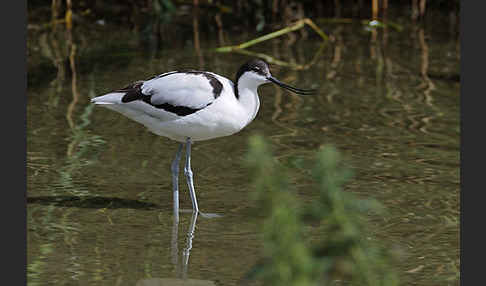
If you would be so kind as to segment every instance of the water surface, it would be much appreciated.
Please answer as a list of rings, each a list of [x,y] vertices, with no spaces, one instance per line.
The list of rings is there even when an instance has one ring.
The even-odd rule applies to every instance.
[[[322,47],[318,38],[309,32],[309,38],[290,43],[283,37],[250,49],[294,64],[309,65],[300,70],[272,65],[271,72],[280,80],[302,88],[318,87],[318,95],[302,97],[270,85],[260,88],[261,108],[254,122],[241,132],[232,136],[194,144],[192,162],[199,204],[203,211],[224,214],[218,219],[193,218],[190,213],[182,213],[178,227],[173,223],[170,165],[177,147],[176,143],[150,133],[141,126],[117,113],[89,104],[90,98],[140,79],[175,69],[188,68],[209,70],[233,78],[240,64],[250,58],[244,54],[213,54],[207,50],[220,44],[217,39],[202,37],[198,53],[191,41],[167,46],[147,46],[133,32],[101,27],[88,31],[77,29],[71,39],[63,30],[29,35],[27,130],[27,211],[28,217],[27,272],[29,285],[142,285],[163,279],[192,279],[201,285],[235,285],[261,256],[262,245],[259,220],[254,214],[250,197],[253,187],[243,162],[249,137],[256,133],[264,134],[273,147],[275,156],[292,170],[291,174],[303,201],[312,200],[317,195],[305,191],[309,183],[304,165],[294,165],[295,160],[311,161],[316,151],[326,144],[333,144],[343,152],[347,164],[354,169],[355,178],[345,189],[364,197],[375,197],[390,211],[383,217],[370,216],[374,229],[369,235],[397,248],[401,254],[398,264],[402,285],[459,285],[459,98],[460,94],[458,37],[447,26],[409,27],[399,31],[379,29],[375,35],[359,25],[329,24],[324,30],[336,39]],[[190,209],[191,205],[186,186],[181,178],[181,208]],[[188,234],[193,226],[192,248],[188,254]],[[230,39],[234,43],[248,40],[250,34]],[[76,46],[74,54],[70,48],[71,43]]]

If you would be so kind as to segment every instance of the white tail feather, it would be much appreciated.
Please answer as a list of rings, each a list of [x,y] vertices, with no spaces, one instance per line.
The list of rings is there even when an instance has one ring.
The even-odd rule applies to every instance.
[[[116,92],[114,93],[110,93],[100,96],[91,99],[91,102],[97,104],[120,104],[122,103],[121,100],[125,93]]]

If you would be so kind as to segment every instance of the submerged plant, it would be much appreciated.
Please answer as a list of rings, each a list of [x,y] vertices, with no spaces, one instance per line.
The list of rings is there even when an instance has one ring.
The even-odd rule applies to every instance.
[[[286,170],[274,160],[268,146],[262,137],[255,136],[250,139],[250,150],[247,157],[247,161],[252,170],[256,188],[255,196],[259,209],[263,211],[264,252],[262,261],[255,266],[249,276],[261,280],[264,285],[330,285],[338,280],[350,282],[354,285],[398,285],[398,277],[389,263],[389,255],[384,248],[369,241],[364,217],[371,211],[382,212],[383,208],[377,201],[370,199],[360,199],[342,190],[343,185],[351,179],[351,171],[342,166],[339,152],[332,146],[327,146],[318,152],[315,166],[312,171],[317,198],[307,205],[300,203],[286,175]],[[304,227],[311,222],[321,238],[311,244],[305,238]]]

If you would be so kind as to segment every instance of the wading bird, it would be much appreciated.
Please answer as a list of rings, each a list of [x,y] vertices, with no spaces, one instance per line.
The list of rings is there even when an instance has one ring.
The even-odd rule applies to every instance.
[[[167,72],[144,81],[137,81],[125,87],[92,99],[91,102],[118,112],[143,125],[155,134],[169,138],[180,143],[171,167],[173,186],[174,214],[178,217],[179,203],[178,181],[179,165],[184,144],[186,145],[186,158],[184,172],[190,193],[193,212],[199,212],[193,180],[193,173],[191,169],[191,146],[193,142],[231,135],[238,132],[250,123],[255,117],[259,109],[260,104],[257,90],[260,85],[267,83],[273,83],[295,93],[305,95],[315,93],[315,90],[307,90],[296,88],[281,82],[272,76],[267,63],[259,59],[253,59],[242,65],[236,74],[236,78],[234,83],[229,79],[211,72],[192,70]]]

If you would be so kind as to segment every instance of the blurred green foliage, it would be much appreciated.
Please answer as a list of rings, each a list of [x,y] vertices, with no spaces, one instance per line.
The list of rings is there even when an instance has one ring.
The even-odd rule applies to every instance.
[[[298,203],[295,199],[295,195],[287,177],[283,175],[284,171],[280,165],[275,164],[266,144],[261,137],[252,137],[250,143],[250,151],[248,155],[248,162],[252,169],[257,191],[253,193],[259,208],[266,217],[263,224],[265,245],[264,252],[265,261],[254,269],[254,276],[262,278],[265,285],[310,285],[316,272],[311,253],[303,239],[302,225],[299,219]]]
[[[370,235],[365,217],[372,211],[384,215],[384,209],[376,200],[359,198],[342,190],[344,184],[352,178],[350,170],[342,166],[339,152],[332,146],[326,146],[318,152],[312,176],[315,183],[312,189],[306,191],[316,192],[316,199],[309,204],[304,205],[300,202],[286,174],[287,170],[275,161],[268,145],[261,136],[255,136],[250,138],[250,149],[247,156],[247,161],[252,173],[256,190],[254,194],[259,211],[263,216],[264,249],[263,258],[249,273],[248,278],[262,280],[264,285],[330,285],[336,281],[345,281],[354,285],[398,285],[398,276],[391,264],[392,257],[380,243],[367,239]],[[304,230],[310,225],[318,230],[321,238],[317,241],[309,241]]]

